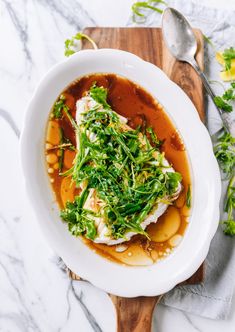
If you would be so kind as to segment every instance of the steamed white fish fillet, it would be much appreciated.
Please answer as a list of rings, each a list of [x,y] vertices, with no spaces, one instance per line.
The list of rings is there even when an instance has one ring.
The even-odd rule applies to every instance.
[[[95,223],[97,230],[97,235],[93,241],[96,243],[100,243],[108,245],[113,245],[128,241],[133,236],[138,233],[132,232],[128,232],[125,234],[125,238],[114,239],[110,233],[109,230],[104,221],[104,218],[100,217],[94,217]],[[83,114],[93,108],[97,106],[97,113],[104,108],[93,99],[88,95],[78,100],[76,104],[76,121],[79,126],[83,118]],[[158,203],[152,210],[146,218],[141,224],[143,231],[151,223],[156,223],[159,217],[167,210],[168,204],[162,203]],[[97,197],[95,189],[91,188],[89,191],[89,194],[84,205],[84,209],[89,209],[95,212],[101,211],[100,210],[105,203]],[[168,162],[164,157],[163,163],[166,167],[162,172],[176,172],[171,166],[170,168]],[[128,120],[124,117],[117,114],[118,115],[123,126],[127,131],[132,129],[126,124]],[[91,141],[94,141],[96,135],[87,131],[86,133]],[[172,201],[177,198],[181,190],[181,186],[180,182],[177,191]],[[84,187],[83,183],[80,187]]]

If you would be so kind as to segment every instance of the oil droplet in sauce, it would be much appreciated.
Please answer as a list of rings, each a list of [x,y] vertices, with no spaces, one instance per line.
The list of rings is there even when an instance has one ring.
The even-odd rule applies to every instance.
[[[159,219],[157,223],[149,225],[148,230],[148,234],[149,234],[152,241],[158,242],[162,242],[166,241],[174,235],[178,230],[180,226],[181,220],[179,211],[176,207],[172,206],[170,206],[163,215]]]

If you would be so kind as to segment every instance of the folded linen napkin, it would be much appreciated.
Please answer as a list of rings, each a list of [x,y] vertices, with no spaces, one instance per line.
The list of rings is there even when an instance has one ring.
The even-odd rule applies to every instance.
[[[205,262],[205,280],[202,284],[194,285],[179,286],[164,296],[162,300],[163,304],[206,317],[216,319],[226,319],[229,313],[235,281],[235,239],[224,236],[220,226],[219,227],[210,246],[210,250]],[[235,11],[228,11],[205,7],[194,3],[189,0],[167,0],[168,5],[182,12],[193,26],[201,29],[204,35],[210,38],[215,46],[215,48],[205,42],[205,72],[211,80],[219,80],[219,75],[220,67],[215,60],[215,49],[219,50],[231,46],[235,46]],[[221,122],[219,117],[211,100],[208,100],[207,106],[208,116],[208,128],[212,134],[221,127]],[[161,26],[161,16],[155,12],[151,12],[143,26]],[[216,93],[221,94],[221,88],[218,84],[212,87]],[[222,203],[225,192],[226,183],[223,186]],[[128,26],[135,25],[130,17]],[[221,218],[223,218],[223,207],[221,202]]]

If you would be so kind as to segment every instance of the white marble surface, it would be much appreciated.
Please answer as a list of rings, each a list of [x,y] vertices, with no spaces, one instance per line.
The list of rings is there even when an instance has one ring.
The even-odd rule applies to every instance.
[[[67,276],[62,265],[46,243],[39,230],[31,208],[25,196],[19,162],[18,141],[22,124],[24,111],[35,87],[46,71],[54,64],[63,58],[63,44],[65,39],[87,25],[119,26],[126,25],[130,14],[131,0],[88,0],[0,0],[0,40],[1,44],[0,59],[0,143],[1,150],[0,175],[0,313],[0,332],[37,331],[50,332],[59,331],[72,332],[105,331],[110,332],[115,331],[115,316],[114,309],[107,295],[84,282],[71,282]],[[222,331],[233,332],[235,324],[235,297],[228,321],[214,321],[205,319],[163,306],[159,305],[154,316],[154,331],[167,332]],[[214,0],[204,0],[204,4],[211,6],[223,6],[225,2]],[[235,0],[226,0],[226,8],[235,8]]]

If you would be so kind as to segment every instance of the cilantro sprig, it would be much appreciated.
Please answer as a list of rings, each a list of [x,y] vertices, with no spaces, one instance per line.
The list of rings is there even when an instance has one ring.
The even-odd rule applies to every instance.
[[[235,138],[231,136],[231,134],[227,132],[224,132],[218,139],[217,143],[214,147],[214,152],[221,169],[224,174],[226,179],[230,178],[233,174],[235,167]]]
[[[106,100],[107,100],[107,89],[96,86],[96,82],[94,82],[90,89],[89,93],[92,98],[98,103],[102,105],[104,109],[111,109],[110,105],[108,104]]]
[[[64,55],[68,57],[75,53],[81,49],[81,45],[80,43],[83,39],[89,41],[94,49],[96,49],[98,48],[96,44],[92,38],[85,34],[80,32],[79,32],[70,39],[65,40],[65,48]]]
[[[227,214],[227,220],[222,221],[223,228],[224,234],[228,235],[233,236],[235,235],[235,222],[234,218],[235,204],[235,174],[234,176],[235,168],[235,138],[231,136],[231,134],[225,131],[218,139],[218,141],[214,148],[215,155],[222,171],[225,176],[225,179],[230,179],[225,197],[224,210]]]
[[[53,109],[53,114],[54,118],[59,119],[63,116],[63,111],[69,110],[69,107],[66,105],[65,101],[66,99],[64,95],[62,94],[61,94],[58,101],[55,102]]]
[[[235,82],[233,82],[229,85],[231,86],[226,90],[222,96],[216,96],[214,97],[214,101],[217,107],[226,112],[230,113],[233,111],[233,107],[232,102],[234,102],[235,98]]]
[[[95,214],[91,211],[83,209],[83,206],[87,198],[88,194],[89,193],[87,187],[80,196],[76,196],[74,201],[73,203],[69,202],[67,202],[66,207],[65,209],[61,211],[61,215],[62,219],[68,223],[68,228],[71,233],[76,236],[83,234],[85,234],[87,238],[92,239],[95,237],[97,232],[96,229],[94,222],[91,218]]]
[[[222,222],[224,234],[231,236],[234,236],[235,234],[235,220],[234,216],[235,206],[235,175],[233,175],[229,182],[226,195],[225,205],[224,209],[227,214],[227,220],[223,221]]]

